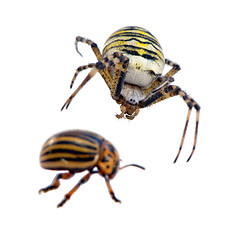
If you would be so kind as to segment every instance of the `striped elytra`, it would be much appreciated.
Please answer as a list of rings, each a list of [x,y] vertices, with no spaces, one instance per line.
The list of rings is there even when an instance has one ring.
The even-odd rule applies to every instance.
[[[65,172],[57,174],[52,183],[48,186],[39,190],[39,193],[51,191],[58,188],[60,184],[60,179],[68,179],[72,177],[77,173],[87,170],[88,172],[74,187],[71,191],[67,193],[62,201],[58,204],[58,208],[64,205],[66,201],[68,201],[72,195],[82,184],[86,183],[93,174],[99,173],[105,180],[110,194],[113,200],[120,203],[120,200],[116,198],[109,182],[115,176],[119,169],[129,166],[135,166],[144,169],[143,167],[134,164],[130,164],[123,167],[119,166],[120,161],[118,152],[112,144],[101,136],[93,132],[80,130],[69,130],[54,135],[45,142],[40,153],[40,166],[49,170],[65,170]]]
[[[90,68],[92,69],[78,87],[63,105],[62,110],[69,107],[70,103],[76,95],[88,81],[94,77],[96,73],[100,73],[110,91],[111,96],[120,106],[121,113],[116,115],[117,118],[125,118],[132,120],[139,114],[140,110],[172,97],[176,96],[180,96],[186,104],[188,108],[188,112],[178,152],[174,161],[176,163],[182,148],[192,109],[196,109],[196,123],[194,137],[194,141],[191,153],[186,161],[190,160],[196,148],[197,137],[199,121],[200,106],[197,102],[178,86],[173,84],[174,80],[173,76],[182,69],[178,64],[168,59],[164,58],[163,50],[158,40],[150,32],[143,28],[135,26],[124,27],[116,31],[107,38],[102,53],[95,42],[89,39],[78,36],[75,42],[76,51],[80,54],[77,44],[81,42],[90,45],[97,59],[97,62],[78,67],[71,82],[72,87],[79,73],[83,70]],[[170,67],[164,74],[164,66]],[[162,117],[169,114],[161,114]],[[96,94],[92,91],[92,96]]]
[[[86,131],[76,130],[72,130],[59,133],[54,135],[45,142],[42,148],[40,155],[40,163],[42,168],[53,170],[70,170],[76,172],[80,172],[87,169],[91,169],[95,167],[100,157],[100,149],[103,142],[104,138],[94,133]]]

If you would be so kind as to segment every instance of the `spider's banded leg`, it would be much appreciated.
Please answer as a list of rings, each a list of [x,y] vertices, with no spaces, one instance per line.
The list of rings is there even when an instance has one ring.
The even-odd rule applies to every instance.
[[[196,125],[195,129],[194,142],[191,154],[190,155],[187,160],[187,163],[190,160],[195,150],[197,141],[198,127],[199,123],[200,107],[198,103],[184,92],[184,91],[181,90],[179,94],[183,99],[185,101],[189,108],[188,114],[186,122],[189,122],[188,121],[191,113],[192,107],[194,107],[196,111]],[[186,129],[185,128],[187,128],[187,123],[186,124],[184,130],[184,131],[178,154],[174,162],[174,163],[176,162],[181,150],[182,146],[185,136]]]
[[[77,35],[75,42],[75,47],[77,52],[82,56],[83,55],[79,52],[78,47],[78,42],[86,43],[86,44],[90,45],[94,53],[97,58],[98,62],[99,61],[102,59],[102,55],[96,43],[89,39],[78,36]]]
[[[103,57],[96,43],[89,39],[78,36],[77,38],[76,36],[75,47],[77,52],[82,56],[78,49],[78,42],[86,43],[86,44],[90,45],[98,61],[101,61]],[[108,70],[109,69],[102,69],[104,70],[100,70],[100,73],[110,90],[111,83],[111,79],[112,79],[110,74]]]
[[[174,82],[174,78],[171,77],[180,70],[180,66],[171,61],[167,59],[165,59],[165,64],[167,64],[171,66],[172,68],[170,71],[163,76],[158,76],[156,80],[154,81],[150,87],[144,90],[143,89],[143,93],[146,95],[144,96],[148,96],[153,92],[160,87],[163,88],[167,86],[171,83]]]
[[[166,99],[177,95],[181,96],[186,103],[188,107],[188,112],[186,122],[183,133],[178,153],[174,161],[174,163],[176,162],[180,154],[183,144],[185,137],[192,108],[194,107],[196,111],[196,124],[195,131],[193,148],[191,153],[187,160],[187,162],[190,160],[195,150],[197,139],[198,128],[199,120],[200,106],[190,97],[182,90],[177,86],[173,85],[169,85],[164,88],[162,88],[156,92],[150,97],[146,99],[141,101],[139,105],[140,107],[141,108],[146,107]]]
[[[96,63],[92,70],[89,73],[83,81],[70,97],[68,99],[64,104],[62,108],[61,107],[61,111],[65,108],[67,109],[72,100],[82,87],[98,72],[100,72],[100,74],[104,74],[102,76],[105,74],[104,70],[108,70],[109,67],[114,66],[119,63],[123,61],[123,65],[126,62],[122,59],[129,59],[120,54],[115,54],[115,53],[107,57]],[[109,88],[111,89],[113,85],[112,83],[112,79],[104,79]],[[118,84],[117,82],[117,86],[118,88]],[[122,76],[121,74],[118,75]]]
[[[116,202],[122,203],[121,202],[121,201],[115,197],[115,195],[113,190],[110,184],[110,180],[109,180],[108,176],[103,177],[105,178],[106,183],[109,193],[110,194],[112,199]]]
[[[74,92],[67,100],[64,104],[61,109],[61,112],[65,107],[67,110],[72,100],[82,87],[98,72],[98,70],[95,66],[90,72],[79,86]]]
[[[73,85],[75,80],[76,80],[77,75],[78,77],[79,72],[81,72],[81,71],[89,68],[93,68],[95,65],[95,63],[92,63],[90,64],[78,67],[71,82],[70,87],[71,89]]]
[[[114,65],[115,65],[115,72],[113,78],[111,89],[111,94],[112,98],[116,100],[119,99],[120,95],[123,85],[124,79],[126,75],[128,65],[129,61],[129,58],[122,55],[122,54],[115,52],[111,57],[110,55],[109,64]],[[111,59],[113,56],[113,60]]]
[[[172,69],[164,75],[167,77],[171,77],[175,74],[181,69],[179,65],[167,59],[165,59],[165,64],[166,64],[172,67]]]
[[[90,178],[92,174],[97,173],[95,172],[89,172],[89,173],[85,175],[85,176],[81,178],[79,182],[75,185],[73,189],[66,194],[65,194],[64,198],[57,206],[58,208],[63,206],[70,198],[78,189],[81,185],[87,182]]]
[[[67,173],[61,173],[56,175],[56,176],[50,185],[46,187],[39,190],[39,194],[41,194],[43,192],[45,193],[52,190],[57,189],[60,185],[60,181],[58,180],[63,179],[69,179],[74,176],[74,173],[69,172]]]
[[[151,86],[146,89],[142,90],[145,96],[149,96],[152,93],[156,91],[154,90],[158,90],[159,86],[164,87],[168,85],[174,81],[174,78],[165,76],[158,76],[156,80],[151,84]]]

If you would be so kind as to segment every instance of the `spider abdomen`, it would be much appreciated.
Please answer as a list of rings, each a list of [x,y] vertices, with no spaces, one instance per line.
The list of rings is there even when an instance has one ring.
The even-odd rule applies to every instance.
[[[114,52],[118,52],[129,58],[129,62],[127,71],[126,76],[124,82],[132,84],[145,88],[149,87],[151,83],[156,79],[155,74],[162,74],[165,62],[161,46],[155,37],[148,31],[142,28],[138,27],[125,27],[113,33],[107,40],[104,46],[103,52],[103,56],[107,56],[113,54]]]

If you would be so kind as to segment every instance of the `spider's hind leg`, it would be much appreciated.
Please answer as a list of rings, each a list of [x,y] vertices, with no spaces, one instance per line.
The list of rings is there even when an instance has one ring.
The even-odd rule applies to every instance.
[[[195,129],[194,142],[191,154],[190,155],[187,160],[187,162],[190,160],[195,150],[197,139],[199,121],[200,107],[196,101],[189,96],[184,91],[180,89],[180,87],[173,85],[169,85],[165,87],[162,87],[152,95],[150,97],[140,101],[139,106],[142,108],[146,107],[166,99],[177,95],[181,96],[186,103],[188,107],[188,112],[184,129],[179,149],[178,153],[174,161],[174,163],[176,162],[180,154],[182,148],[186,133],[191,113],[192,108],[194,107],[196,111],[196,125]]]

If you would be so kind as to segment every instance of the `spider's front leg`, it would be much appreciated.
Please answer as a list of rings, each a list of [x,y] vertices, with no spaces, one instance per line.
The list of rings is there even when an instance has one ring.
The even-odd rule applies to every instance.
[[[101,60],[99,61],[95,64],[91,64],[80,67],[77,70],[72,81],[73,82],[80,71],[84,70],[82,69],[92,68],[92,69],[83,81],[70,97],[68,99],[63,106],[61,110],[65,108],[67,109],[72,100],[82,87],[98,72],[99,72],[104,79],[107,85],[111,91],[111,95],[116,101],[120,96],[120,94],[125,76],[128,64],[129,59],[121,54],[122,53],[114,53],[110,55],[105,57]],[[111,76],[108,69],[108,68],[113,67],[114,71],[115,71],[113,79]]]
[[[78,47],[78,43],[80,42],[88,44],[90,46],[91,46],[92,49],[98,61],[100,61],[102,59],[102,55],[96,43],[89,39],[81,37],[82,36],[77,36],[75,42],[75,47],[77,52],[82,56],[83,55],[79,52]]]
[[[75,81],[79,73],[80,72],[86,69],[95,67],[95,63],[92,63],[90,64],[78,67],[75,73],[73,78],[72,79],[70,86],[70,88],[72,88]]]
[[[78,49],[78,43],[81,42],[86,44],[90,46],[91,46],[92,49],[98,61],[101,61],[103,57],[99,49],[97,44],[91,40],[86,38],[80,37],[82,36],[77,36],[75,42],[75,47],[77,52],[82,56],[82,55]],[[105,81],[108,87],[110,88],[111,76],[108,70],[109,69],[102,69],[104,70],[100,70],[99,72]],[[89,65],[82,66],[77,69],[71,83],[70,88],[72,88],[74,82],[79,72],[85,69],[89,68],[93,68],[94,66],[94,64],[87,64]]]
[[[126,74],[129,61],[129,58],[120,53],[116,52],[114,54],[107,57],[108,59],[109,66],[114,66],[114,73],[112,83],[110,90],[111,90],[111,95],[114,100],[119,100],[124,81]]]

